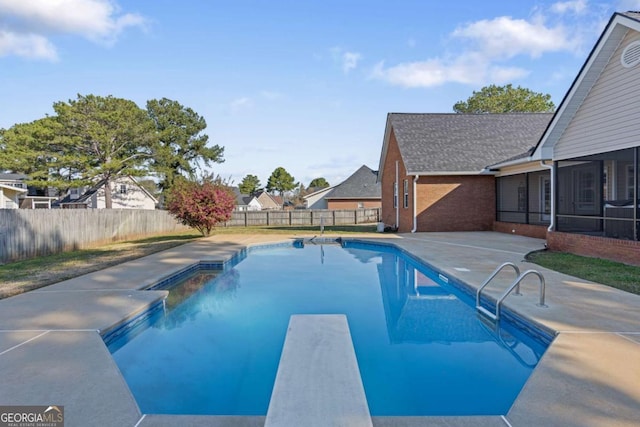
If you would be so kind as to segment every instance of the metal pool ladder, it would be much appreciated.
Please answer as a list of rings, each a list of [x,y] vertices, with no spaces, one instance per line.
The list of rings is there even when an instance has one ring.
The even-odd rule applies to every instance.
[[[527,276],[532,274],[537,276],[540,281],[540,294],[538,306],[542,307],[546,307],[545,302],[545,280],[543,276],[539,271],[533,270],[528,270],[521,274],[517,265],[511,262],[506,262],[499,266],[485,281],[478,289],[476,293],[476,310],[480,313],[496,322],[499,320],[500,316],[501,305],[504,299],[515,289],[515,295],[522,295],[519,291],[519,286],[522,280]],[[481,295],[482,291],[499,272],[506,267],[511,267],[515,270],[517,278],[515,280],[503,293],[496,301],[496,309],[494,313],[481,306]]]

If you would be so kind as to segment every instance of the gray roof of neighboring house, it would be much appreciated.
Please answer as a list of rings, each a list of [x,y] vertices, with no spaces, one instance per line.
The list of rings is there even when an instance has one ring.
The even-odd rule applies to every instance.
[[[5,180],[25,180],[29,178],[28,175],[17,173],[0,173],[0,179]]]
[[[520,155],[534,147],[547,127],[554,114],[550,113],[461,114],[452,113],[427,114],[389,113],[388,124],[392,127],[408,174],[464,172],[474,172],[479,173],[487,166]]]
[[[253,196],[241,193],[238,187],[232,187],[232,189],[236,198],[236,205],[239,206],[243,206],[248,205],[251,200]]]
[[[365,165],[360,167],[360,168],[344,181],[338,185],[329,193],[325,197],[325,199],[360,198],[381,198],[381,184],[377,180],[377,171],[374,171]]]

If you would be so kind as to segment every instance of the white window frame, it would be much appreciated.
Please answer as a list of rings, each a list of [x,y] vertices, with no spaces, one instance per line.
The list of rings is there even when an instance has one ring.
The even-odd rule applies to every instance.
[[[409,188],[408,181],[406,178],[403,182],[403,204],[404,208],[408,208],[409,204]]]
[[[394,190],[393,199],[393,207],[396,208],[398,207],[398,183],[396,182],[394,182],[394,187],[393,192]]]
[[[634,199],[635,195],[635,180],[634,165],[629,163],[626,168],[626,189],[625,193],[627,199]]]

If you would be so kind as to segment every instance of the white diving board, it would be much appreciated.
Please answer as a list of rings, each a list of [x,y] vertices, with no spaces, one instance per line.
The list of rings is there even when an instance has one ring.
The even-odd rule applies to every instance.
[[[346,317],[342,315],[292,315],[290,321],[266,418],[265,427],[290,427],[295,426],[316,427],[373,427]]]

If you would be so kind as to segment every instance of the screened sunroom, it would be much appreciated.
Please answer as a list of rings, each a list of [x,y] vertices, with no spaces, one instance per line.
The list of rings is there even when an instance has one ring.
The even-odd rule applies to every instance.
[[[638,201],[638,175],[639,149],[636,147],[628,149],[569,159],[555,162],[556,182],[555,208],[556,216],[555,230],[565,232],[578,233],[629,240],[640,240],[640,209]]]
[[[502,222],[549,226],[551,217],[551,187],[550,170],[544,170],[496,177],[496,199],[497,203],[496,210],[496,220]]]

